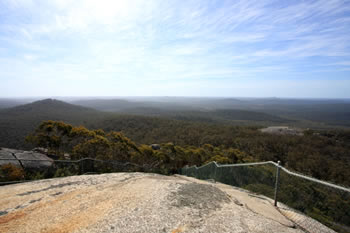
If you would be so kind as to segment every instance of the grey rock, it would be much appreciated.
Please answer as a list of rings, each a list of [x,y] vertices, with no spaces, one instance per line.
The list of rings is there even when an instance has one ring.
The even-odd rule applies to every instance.
[[[52,166],[53,164],[53,160],[44,154],[32,151],[25,151],[6,148],[1,148],[0,151],[0,165],[7,164],[9,163],[19,167],[23,167],[25,169],[35,169],[37,170],[46,169]]]
[[[14,157],[13,152],[14,154],[15,150],[13,150],[5,148],[1,148],[0,151],[0,166],[7,164],[9,164],[9,163],[19,167],[21,166],[18,160]]]
[[[150,147],[154,150],[160,150],[160,148],[161,148],[159,144],[151,144]]]

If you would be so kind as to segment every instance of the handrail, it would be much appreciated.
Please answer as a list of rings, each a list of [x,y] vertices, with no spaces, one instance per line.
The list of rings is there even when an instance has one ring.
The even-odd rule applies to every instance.
[[[314,182],[334,188],[342,190],[350,193],[350,188],[345,187],[315,178],[305,175],[294,172],[293,172],[282,166],[273,161],[257,162],[246,163],[232,164],[219,164],[215,161],[206,164],[199,167],[195,165],[190,167],[185,168],[187,169],[191,169],[193,168],[197,170],[213,164],[217,167],[226,167],[249,166],[253,166],[260,165],[271,164],[277,167],[279,166],[282,170],[290,175],[291,175],[308,180]],[[90,160],[99,162],[116,164],[118,165],[125,166],[129,165],[141,168],[148,166],[142,166],[134,163],[128,162],[123,163],[113,160],[104,160],[87,157],[82,159],[74,160],[57,160],[49,159],[51,160],[45,159],[16,159],[0,158],[0,161],[11,161],[15,160],[34,162],[34,161],[41,162],[45,161],[50,162],[60,162],[75,163],[79,163],[86,160]]]
[[[350,188],[345,187],[315,178],[294,172],[293,172],[273,161],[257,162],[248,163],[230,164],[219,164],[214,161],[213,161],[209,163],[198,167],[196,165],[189,167],[185,168],[188,169],[194,168],[197,170],[210,165],[214,163],[216,167],[228,167],[247,166],[251,166],[260,165],[271,164],[277,167],[279,167],[285,172],[291,175],[308,180],[314,182],[344,191],[350,193]]]

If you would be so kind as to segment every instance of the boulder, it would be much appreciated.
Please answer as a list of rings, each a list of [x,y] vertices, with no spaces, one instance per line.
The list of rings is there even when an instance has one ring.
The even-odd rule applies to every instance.
[[[46,169],[52,166],[53,164],[53,160],[44,154],[37,152],[31,151],[27,151],[5,148],[1,148],[0,151],[0,165],[9,163],[23,168],[29,170],[41,170]]]
[[[160,150],[160,145],[158,144],[151,144],[150,147],[154,150]]]
[[[13,150],[5,148],[0,148],[0,166],[7,164],[9,164],[9,163],[19,167],[21,166],[18,160],[14,157],[13,152],[15,152],[15,150]]]

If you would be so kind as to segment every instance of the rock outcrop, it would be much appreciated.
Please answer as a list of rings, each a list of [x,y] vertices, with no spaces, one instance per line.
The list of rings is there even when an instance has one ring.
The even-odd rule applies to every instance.
[[[216,183],[211,183],[181,176],[166,176],[142,173],[113,173],[115,174],[87,175],[66,177],[5,186],[0,187],[0,232],[109,232],[281,232],[303,232],[274,208],[270,199],[260,196],[255,196],[250,193],[227,185]]]
[[[0,148],[0,166],[4,164],[12,164],[16,166],[21,167],[27,170],[40,170],[45,169],[53,165],[53,160],[44,154],[32,151],[26,151],[4,148]]]

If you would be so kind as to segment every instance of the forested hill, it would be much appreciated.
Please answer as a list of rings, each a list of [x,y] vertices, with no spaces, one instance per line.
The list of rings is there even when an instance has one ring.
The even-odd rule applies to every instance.
[[[86,124],[88,120],[96,120],[100,119],[105,115],[95,110],[80,106],[69,104],[62,101],[51,99],[47,99],[38,101],[28,104],[17,106],[12,108],[0,109],[0,146],[16,148],[26,148],[26,145],[24,141],[25,137],[35,129],[42,121],[49,120],[61,120],[75,125]]]
[[[47,118],[54,120],[62,120],[67,121],[73,123],[80,123],[89,118],[94,117],[101,115],[101,113],[93,109],[71,104],[61,101],[53,99],[46,99],[38,101],[32,103],[18,106],[11,108],[4,109],[0,110],[0,114],[1,120],[10,118],[14,118],[17,120],[29,121],[34,120],[48,120]]]

